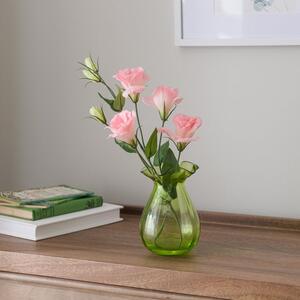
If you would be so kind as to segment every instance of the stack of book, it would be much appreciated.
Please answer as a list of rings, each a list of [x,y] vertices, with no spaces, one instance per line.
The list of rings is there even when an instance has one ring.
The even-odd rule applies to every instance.
[[[0,193],[0,234],[5,234],[32,240],[37,240],[99,226],[123,220],[120,217],[120,206],[107,203],[103,203],[103,198],[91,192],[63,185],[37,189],[31,189],[14,192],[4,192]]]

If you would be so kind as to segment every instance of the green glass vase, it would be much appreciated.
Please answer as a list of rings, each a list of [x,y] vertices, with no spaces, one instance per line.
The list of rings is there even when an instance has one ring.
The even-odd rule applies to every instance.
[[[177,183],[175,197],[170,195],[159,183],[155,182],[151,195],[143,211],[140,223],[140,235],[145,247],[155,254],[162,255],[182,255],[188,252],[195,247],[198,243],[200,235],[200,224],[198,214],[194,208],[185,187],[185,182]]]

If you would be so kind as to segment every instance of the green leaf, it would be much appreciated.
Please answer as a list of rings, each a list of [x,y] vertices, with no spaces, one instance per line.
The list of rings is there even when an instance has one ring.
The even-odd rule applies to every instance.
[[[199,166],[198,165],[188,161],[184,161],[180,164],[180,168],[181,168],[185,170],[191,174],[191,175],[195,173],[199,168]]]
[[[187,174],[185,170],[180,168],[179,171],[176,172],[171,175],[170,180],[175,183],[178,182],[184,182],[187,177],[190,177],[188,176],[187,175]]]
[[[172,181],[172,175],[178,171],[179,167],[178,162],[172,150],[169,148],[164,158],[162,169],[163,179],[162,177],[164,190],[167,191],[172,198],[176,198],[177,196],[176,185],[176,181]]]
[[[155,180],[156,179],[154,175],[146,168],[142,169],[141,173],[145,175],[147,177],[153,180]]]
[[[162,172],[162,174],[171,174],[177,171],[179,167],[178,162],[172,150],[169,148],[167,151],[167,152],[163,161]]]
[[[104,100],[111,108],[114,101],[113,99],[109,99],[104,97],[104,96],[99,93],[101,92],[98,92],[99,97],[103,100]]]
[[[166,142],[162,145],[161,146],[159,151],[155,154],[154,159],[154,164],[155,166],[159,166],[164,160],[166,156],[167,152],[169,148],[169,141]]]
[[[177,193],[176,189],[177,183],[171,181],[171,177],[170,174],[166,174],[168,175],[163,176],[163,180],[162,184],[164,189],[171,197],[171,198],[175,199],[177,197]]]
[[[195,173],[198,169],[199,168],[198,165],[194,164],[191,162],[187,161],[183,161],[180,165],[179,170],[171,175],[170,180],[173,184],[175,184],[179,182],[183,182],[189,177]]]
[[[115,139],[115,142],[124,150],[129,153],[135,153],[136,151],[135,147],[132,145],[122,141]]]
[[[118,91],[118,93],[116,97],[111,106],[111,107],[114,111],[118,112],[122,111],[123,108],[125,104],[125,99],[122,94],[122,89],[119,88]]]
[[[109,99],[105,97],[99,92],[98,93],[99,97],[107,103],[111,108],[113,110],[116,112],[121,112],[125,104],[125,99],[122,94],[122,89],[119,88],[118,93],[115,99]]]
[[[176,185],[170,184],[167,186],[167,191],[171,197],[172,198],[174,199],[177,198],[177,194]]]
[[[157,129],[155,128],[150,137],[145,148],[145,154],[148,159],[149,159],[153,156],[154,156],[157,150]]]

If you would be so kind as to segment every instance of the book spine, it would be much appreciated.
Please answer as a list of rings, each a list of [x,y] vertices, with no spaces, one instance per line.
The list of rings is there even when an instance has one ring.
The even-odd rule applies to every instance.
[[[70,201],[70,199],[64,201],[62,200],[58,201],[58,203],[54,203],[50,206],[46,208],[37,208],[32,210],[32,220],[37,220],[46,218],[65,214],[79,211],[83,210],[102,206],[103,202],[103,200],[101,196],[91,196],[93,197],[80,198]]]
[[[23,199],[18,200],[21,205],[25,205],[39,203],[45,201],[49,201],[66,200],[64,199],[72,200],[86,197],[90,197],[93,196],[94,193],[90,192],[86,192],[76,195],[66,195],[50,197],[45,199],[26,200],[21,200]]]

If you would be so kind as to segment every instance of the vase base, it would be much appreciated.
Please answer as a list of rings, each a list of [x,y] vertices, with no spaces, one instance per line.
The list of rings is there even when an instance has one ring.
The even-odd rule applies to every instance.
[[[148,248],[146,248],[150,251],[155,254],[163,256],[177,256],[184,255],[191,251],[193,249],[188,249],[172,250],[168,250],[156,248],[152,249]]]

